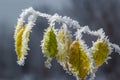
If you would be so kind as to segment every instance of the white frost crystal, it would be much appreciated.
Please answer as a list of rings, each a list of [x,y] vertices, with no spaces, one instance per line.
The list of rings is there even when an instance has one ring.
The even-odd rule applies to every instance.
[[[95,76],[95,73],[99,67],[100,66],[109,59],[111,59],[112,58],[108,56],[113,52],[113,49],[115,49],[115,53],[116,52],[120,54],[120,47],[116,44],[112,44],[109,40],[102,28],[96,31],[94,31],[90,30],[88,26],[81,27],[78,22],[72,19],[69,18],[71,17],[63,16],[65,17],[60,16],[57,14],[51,15],[44,13],[38,12],[40,11],[35,11],[31,6],[30,8],[23,10],[18,20],[17,25],[15,29],[14,37],[15,43],[15,50],[17,55],[18,61],[17,61],[19,65],[24,65],[24,60],[27,58],[25,57],[27,54],[27,50],[29,50],[28,45],[30,33],[32,30],[32,28],[35,24],[37,17],[42,17],[47,19],[50,26],[46,31],[44,35],[44,37],[42,41],[42,51],[44,55],[44,56],[48,58],[46,62],[47,65],[50,69],[49,65],[51,65],[50,63],[53,57],[56,57],[57,60],[66,71],[73,74],[73,75],[77,77],[78,80],[83,80],[88,76],[86,75],[90,75],[92,77],[89,79],[93,80]],[[95,36],[98,38],[96,42],[93,42],[93,46],[90,48],[86,45],[84,40],[82,40],[83,33],[88,34],[94,36]],[[61,23],[63,24],[62,28],[58,29],[55,29],[55,24],[57,23]],[[77,30],[75,34],[72,31],[71,28],[75,29]],[[26,17],[28,17],[28,21],[26,25],[25,23]],[[76,36],[76,39],[72,41],[74,35]],[[73,34],[72,36],[71,31]]]

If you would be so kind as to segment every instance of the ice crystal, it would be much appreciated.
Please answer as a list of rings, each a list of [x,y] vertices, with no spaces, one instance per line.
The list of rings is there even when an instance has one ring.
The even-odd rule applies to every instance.
[[[55,32],[53,27],[49,26],[45,31],[44,36],[42,42],[42,46],[41,44],[42,48],[42,51],[44,55],[44,56],[48,58],[46,62],[44,63],[46,63],[46,67],[50,68],[50,63],[53,57],[55,57],[57,53],[58,52],[57,47],[58,46]]]
[[[57,14],[51,15],[44,13],[38,12],[40,11],[35,11],[31,6],[30,8],[23,10],[17,23],[14,34],[15,45],[15,49],[17,56],[17,61],[19,65],[24,65],[24,59],[26,59],[27,51],[29,50],[28,45],[30,33],[32,30],[32,28],[35,24],[37,17],[42,17],[47,19],[50,26],[46,29],[44,34],[43,39],[41,43],[42,51],[45,57],[47,57],[47,59],[45,63],[48,68],[50,68],[51,64],[50,63],[55,56],[59,64],[68,72],[71,73],[75,76],[76,76],[78,80],[82,80],[86,79],[87,76],[90,75],[90,79],[92,79],[93,80],[95,76],[95,73],[100,66],[109,59],[111,59],[111,57],[109,56],[113,51],[115,48],[115,52],[119,53],[120,55],[120,47],[116,44],[111,43],[102,28],[98,30],[94,31],[90,30],[88,26],[81,27],[78,22],[74,20],[69,17],[65,16],[64,17],[60,16]],[[93,42],[93,46],[92,47],[88,47],[84,40],[82,40],[82,36],[86,34],[96,36],[98,38],[96,42]],[[62,27],[60,29],[56,29],[55,26],[56,23],[62,23]],[[74,33],[71,29],[68,28],[72,28],[78,30]],[[28,17],[28,21],[26,25],[25,23],[26,17]],[[76,37],[75,41],[73,37],[74,36]],[[81,34],[84,33],[86,33],[85,34]],[[72,31],[72,35],[71,33]]]

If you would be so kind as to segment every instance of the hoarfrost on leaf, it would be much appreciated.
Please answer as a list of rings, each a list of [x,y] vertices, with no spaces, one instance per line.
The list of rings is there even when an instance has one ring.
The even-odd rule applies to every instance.
[[[51,15],[44,13],[38,12],[40,11],[36,11],[31,7],[29,8],[22,11],[24,12],[21,13],[16,26],[14,34],[15,45],[15,49],[17,56],[17,61],[19,65],[24,65],[24,60],[26,59],[27,51],[28,49],[29,51],[28,45],[30,33],[31,32],[37,18],[38,17],[42,17],[47,19],[50,26],[46,29],[44,34],[43,39],[41,42],[42,51],[44,56],[48,58],[47,59],[45,63],[46,67],[50,68],[51,64],[50,63],[55,56],[57,60],[64,69],[68,72],[73,74],[79,80],[84,80],[89,75],[91,76],[90,80],[94,80],[95,74],[95,73],[99,67],[100,66],[105,62],[107,63],[107,60],[112,58],[109,55],[114,51],[120,54],[120,47],[116,44],[111,43],[102,28],[98,30],[94,31],[90,30],[88,26],[81,27],[77,21],[72,19],[69,17],[65,16],[63,17],[57,14]],[[82,36],[86,34],[89,34],[90,35],[95,36],[98,38],[96,42],[93,42],[93,46],[89,48],[85,42],[86,41],[82,40]],[[56,29],[55,26],[56,23],[62,23],[62,27],[60,29]],[[68,28],[72,28],[77,30],[77,32],[74,32],[73,33],[71,29]],[[28,21],[27,24],[24,24],[27,17],[28,17]],[[76,36],[76,39],[74,40],[73,36]],[[86,33],[85,34],[81,34],[84,33]]]
[[[42,51],[44,55],[44,56],[48,58],[46,62],[45,63],[46,67],[50,68],[50,63],[53,57],[55,57],[58,51],[57,48],[57,44],[58,46],[57,42],[56,35],[53,27],[49,26],[45,31],[42,42],[42,46],[41,44],[42,48]]]

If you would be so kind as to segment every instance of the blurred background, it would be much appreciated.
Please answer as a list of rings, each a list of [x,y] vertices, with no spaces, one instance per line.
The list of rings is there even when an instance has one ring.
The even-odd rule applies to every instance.
[[[45,19],[39,18],[37,19],[36,24],[30,37],[30,41],[29,46],[31,50],[28,53],[27,58],[25,64],[26,65],[22,67],[17,65],[16,61],[17,59],[14,47],[14,41],[13,37],[14,31],[15,26],[20,13],[21,13],[22,9],[29,8],[27,7],[32,7],[36,10],[47,13],[53,15],[54,13],[58,13],[60,15],[65,16],[69,16],[73,19],[77,20],[80,24],[82,26],[88,25],[92,30],[96,30],[100,28],[103,28],[106,33],[109,37],[110,41],[120,45],[120,26],[119,28],[120,22],[120,0],[0,0],[0,80],[77,80],[72,76],[68,75],[63,69],[57,62],[55,59],[52,63],[53,65],[51,69],[47,69],[44,65],[44,61],[47,59],[43,57],[40,46],[40,41],[42,40],[44,29],[48,26],[47,22]],[[108,60],[108,64],[105,64],[100,67],[97,72],[95,80],[120,80],[120,57],[117,53],[112,53],[112,56],[111,54],[112,59]],[[91,47],[91,43],[89,37],[84,39],[88,42],[85,43],[88,43]]]

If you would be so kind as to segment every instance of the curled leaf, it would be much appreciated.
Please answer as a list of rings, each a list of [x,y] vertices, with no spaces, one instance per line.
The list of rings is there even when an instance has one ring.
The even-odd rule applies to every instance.
[[[108,45],[106,41],[101,39],[98,39],[93,45],[92,49],[92,53],[94,61],[95,68],[96,67],[98,67],[102,65],[106,60],[110,52],[109,46]]]
[[[75,77],[76,75],[78,79],[83,79],[89,74],[90,70],[90,59],[86,52],[83,48],[83,46],[80,41],[81,40],[75,39],[77,40],[73,41],[72,45],[71,43],[69,58],[70,70],[73,74]]]
[[[58,36],[58,40],[59,44],[58,42],[59,46],[58,44],[58,50],[57,59],[60,64],[67,70],[68,70],[68,55],[70,51],[71,37],[69,32],[64,30],[65,29],[61,29],[60,31],[59,29]]]
[[[16,38],[17,34],[21,28],[22,26],[23,28],[23,24],[20,20],[19,22],[18,20],[17,25],[15,28],[16,28],[15,31],[14,36],[14,40]]]
[[[42,51],[44,55],[44,56],[48,58],[46,62],[44,63],[46,63],[46,67],[50,68],[50,63],[53,57],[55,57],[58,51],[57,48],[57,41],[55,32],[53,28],[54,27],[48,27],[45,31],[42,42]]]
[[[17,55],[18,62],[19,62],[23,63],[24,58],[24,54],[22,52],[22,47],[23,49],[22,42],[22,37],[23,33],[25,30],[26,26],[24,24],[24,26],[20,28],[20,29],[15,32],[15,48]],[[21,61],[22,61],[23,62],[21,62]]]
[[[24,32],[23,31],[22,40],[22,47],[23,45],[22,49],[22,53],[25,55],[29,54],[27,52],[27,50],[29,50],[28,44],[29,40],[29,35],[30,37],[31,28],[30,30],[28,25],[25,26],[27,26]]]

